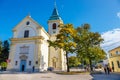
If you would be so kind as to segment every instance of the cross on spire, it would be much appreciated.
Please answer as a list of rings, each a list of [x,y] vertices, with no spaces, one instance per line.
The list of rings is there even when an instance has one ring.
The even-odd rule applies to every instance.
[[[31,17],[30,12],[28,12],[28,17]]]
[[[56,9],[56,0],[54,0],[54,6]]]
[[[56,0],[54,0],[54,8],[52,14],[49,19],[50,20],[61,20],[61,18],[58,13],[56,2]]]

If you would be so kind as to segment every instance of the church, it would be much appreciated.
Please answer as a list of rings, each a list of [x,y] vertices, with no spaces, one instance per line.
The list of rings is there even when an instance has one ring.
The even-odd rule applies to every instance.
[[[43,27],[33,19],[32,19],[30,15],[27,16],[13,28],[13,36],[10,40],[11,42],[9,58],[10,62],[9,61],[7,69],[11,71],[27,72],[38,71],[44,71],[48,69],[49,68],[54,68],[54,70],[60,70],[65,71],[66,69],[66,58],[65,56],[66,52],[61,49],[56,49],[52,47],[49,47],[49,42],[48,44],[47,40],[52,40],[53,42],[56,38],[57,33],[58,34],[60,29],[59,29],[58,25],[61,24],[63,24],[63,21],[59,15],[56,6],[55,6],[53,10],[52,14],[48,20],[48,31],[49,32],[45,31],[44,27]]]

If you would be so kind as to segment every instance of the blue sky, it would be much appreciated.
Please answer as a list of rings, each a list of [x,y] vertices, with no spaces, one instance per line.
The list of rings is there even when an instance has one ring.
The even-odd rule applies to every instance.
[[[114,41],[110,41],[113,40],[113,37],[118,37],[119,37],[118,33],[120,32],[120,0],[56,0],[59,14],[62,18],[65,24],[67,23],[71,23],[74,24],[75,27],[77,27],[85,23],[89,23],[91,26],[91,30],[95,32],[98,32],[102,34],[103,38],[108,39],[108,37],[110,35],[115,34],[110,38],[110,36],[109,38],[110,40],[104,40],[107,42],[111,42],[116,43],[114,38]],[[31,17],[44,27],[47,31],[48,30],[47,21],[51,15],[54,7],[54,0],[0,0],[0,38],[1,40],[5,40],[11,38],[12,36],[12,29],[25,17],[30,13]],[[119,39],[117,40],[120,41],[120,38],[116,38]],[[119,31],[116,33],[116,30]],[[117,35],[117,36],[114,36],[116,34]],[[108,46],[112,44],[107,45]],[[111,33],[109,33],[110,31]]]

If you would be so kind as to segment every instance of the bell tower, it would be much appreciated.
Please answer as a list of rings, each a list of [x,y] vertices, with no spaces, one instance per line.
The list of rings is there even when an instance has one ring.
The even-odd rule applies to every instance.
[[[60,16],[59,15],[56,5],[56,0],[54,3],[54,8],[52,14],[49,19],[48,22],[48,33],[51,35],[55,35],[59,33],[59,26],[58,28],[59,24],[63,24],[63,22]]]
[[[48,60],[49,64],[49,67],[53,67],[55,71],[56,70],[66,70],[66,59],[65,55],[66,53],[61,49],[60,48],[56,49],[53,47],[49,47],[49,62]],[[61,18],[58,13],[57,7],[56,6],[56,2],[55,2],[53,11],[51,16],[50,17],[48,21],[48,30],[49,28],[48,32],[50,35],[50,40],[52,41],[56,40],[56,35],[59,33],[60,29],[58,26],[61,24],[63,24],[63,22]]]

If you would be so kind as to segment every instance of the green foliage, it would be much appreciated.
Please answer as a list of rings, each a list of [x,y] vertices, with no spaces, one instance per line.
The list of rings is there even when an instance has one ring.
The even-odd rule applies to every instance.
[[[0,64],[2,61],[2,49],[3,51],[2,45],[2,41],[0,41]]]
[[[2,41],[0,41],[0,55],[2,51]]]
[[[2,62],[1,65],[1,67],[7,67],[7,62]]]
[[[100,34],[97,32],[91,32],[90,29],[90,25],[89,24],[86,24],[82,25],[83,26],[77,28],[76,31],[77,29],[77,35],[75,39],[75,41],[77,44],[76,50],[77,56],[78,57],[82,59],[84,56],[84,60],[82,61],[89,61],[90,66],[92,66],[92,61],[96,61],[97,59],[97,61],[105,58],[106,55],[104,51],[101,49],[99,45],[100,45],[101,42],[102,44],[103,39],[102,39]]]
[[[106,55],[104,51],[99,47],[98,47],[94,46],[96,47],[91,47],[89,48],[89,52],[92,53],[90,57],[92,60],[99,61],[102,59],[104,59]]]
[[[80,63],[79,59],[77,57],[73,56],[72,56],[70,57],[69,58],[69,67],[78,67],[78,66]]]
[[[9,52],[9,43],[6,39],[3,43],[3,48],[2,52],[3,56],[2,56],[4,60],[5,62],[7,58],[8,60]]]
[[[4,42],[0,41],[0,63],[5,62],[6,62],[7,58],[8,60],[9,52],[9,43],[6,39]]]

